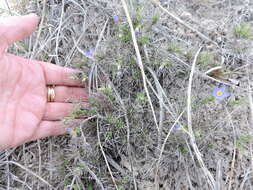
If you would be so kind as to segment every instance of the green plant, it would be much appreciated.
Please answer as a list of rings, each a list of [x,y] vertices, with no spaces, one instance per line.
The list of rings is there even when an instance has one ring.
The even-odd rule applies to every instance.
[[[124,177],[122,180],[122,183],[125,184],[129,183],[129,178],[128,177]]]
[[[240,135],[239,141],[243,143],[248,143],[253,141],[253,137],[250,135],[242,135],[241,137]]]
[[[139,4],[137,5],[136,6],[135,14],[133,20],[133,24],[134,28],[139,27],[137,26],[141,25],[143,19],[142,14],[143,6]]]
[[[178,149],[180,153],[181,152],[183,154],[187,154],[188,152],[188,151],[183,145],[179,145]]]
[[[113,125],[117,128],[122,128],[124,125],[124,121],[121,119],[111,115],[108,115],[106,118],[106,120],[109,124]]]
[[[242,100],[238,100],[236,101],[232,101],[228,103],[229,106],[233,106],[242,104]]]
[[[138,41],[141,45],[145,45],[149,43],[150,39],[150,37],[146,34],[144,34],[144,35],[139,38],[138,37]]]
[[[107,133],[106,131],[106,137],[112,137],[113,136],[113,132],[112,131],[108,131]]]
[[[155,14],[152,18],[152,25],[156,24],[159,20],[160,18],[160,14]]]
[[[120,190],[124,190],[126,189],[122,186],[119,186],[118,189]]]
[[[88,184],[87,189],[88,190],[93,190],[94,189],[92,184]]]
[[[213,54],[207,51],[203,51],[202,53],[201,51],[199,58],[198,63],[202,63],[200,64],[205,63],[210,63],[211,60],[213,55],[211,55]]]
[[[236,147],[241,151],[241,153],[245,154],[246,152],[246,144],[249,143],[253,142],[253,137],[250,135],[242,135],[237,139],[236,143]]]
[[[75,80],[82,80],[84,83],[87,79],[87,76],[82,72],[77,72],[79,73],[75,73],[70,76],[70,79]]]
[[[203,105],[204,104],[210,102],[212,102],[216,99],[213,97],[208,97],[202,100]]]
[[[71,184],[72,181],[69,179],[65,179],[64,182],[65,187],[66,186]]]
[[[111,88],[110,87],[110,86],[103,84],[100,88],[99,90],[105,95],[111,95],[113,92]]]
[[[234,32],[236,36],[236,37],[240,38],[244,38],[247,39],[251,37],[252,35],[251,31],[251,27],[250,24],[239,24],[234,27]]]
[[[146,97],[145,93],[138,93],[136,99],[138,103],[143,104],[147,102],[148,102],[148,98]]]
[[[178,54],[182,54],[183,51],[178,45],[174,44],[170,44],[167,49],[169,52]]]
[[[119,39],[120,41],[125,43],[130,42],[132,38],[129,26],[127,25],[119,25],[119,30],[120,34],[119,35]]]

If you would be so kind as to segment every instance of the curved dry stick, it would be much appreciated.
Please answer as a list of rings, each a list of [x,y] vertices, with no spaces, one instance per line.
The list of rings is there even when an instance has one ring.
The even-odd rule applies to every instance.
[[[32,171],[28,169],[22,165],[16,162],[12,161],[7,161],[4,163],[9,164],[13,164],[23,169],[32,175],[36,177],[44,183],[50,187],[54,189],[56,189],[44,179]]]
[[[34,58],[35,52],[37,48],[40,36],[41,35],[42,29],[44,23],[46,12],[45,14],[46,10],[46,0],[43,1],[42,16],[41,21],[39,25],[38,33],[37,34],[35,43],[33,47],[32,55],[29,57],[32,59]]]
[[[155,114],[154,108],[152,104],[151,98],[148,89],[146,79],[146,77],[143,64],[142,62],[142,58],[141,57],[139,48],[136,37],[133,25],[125,0],[121,0],[126,16],[128,21],[131,33],[132,39],[136,54],[139,68],[140,68],[142,76],[143,84],[148,100],[151,108],[154,119],[155,124],[157,128],[158,133],[160,132],[159,127],[157,123],[157,120]]]
[[[191,71],[189,79],[189,83],[187,93],[187,112],[188,128],[190,139],[191,144],[197,159],[206,176],[208,180],[208,182],[212,189],[215,189],[215,181],[213,176],[210,172],[206,167],[201,156],[201,154],[196,144],[195,139],[195,138],[192,127],[192,116],[191,99],[191,95],[193,79],[194,74],[198,56],[202,48],[201,46],[195,55],[193,63],[191,69]]]
[[[163,152],[165,148],[165,146],[170,135],[172,131],[175,126],[179,121],[179,120],[182,116],[185,111],[185,109],[178,117],[170,129],[163,143],[160,153],[158,160],[156,169],[155,174],[155,186],[157,190],[159,190],[158,175],[159,167]]]
[[[115,179],[113,175],[107,159],[106,156],[106,155],[103,149],[100,138],[98,120],[97,121],[97,131],[98,143],[101,150],[103,156],[106,163],[106,165],[111,176],[111,178],[116,189],[117,190],[118,190],[118,189]]]

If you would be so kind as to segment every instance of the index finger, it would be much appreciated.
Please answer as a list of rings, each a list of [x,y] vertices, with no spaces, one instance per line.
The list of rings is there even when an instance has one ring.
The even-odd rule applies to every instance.
[[[0,47],[1,51],[2,51],[9,45],[17,41],[23,40],[24,39],[30,35],[36,28],[39,21],[39,20],[38,16],[34,14],[29,14],[31,15],[20,16],[16,16],[5,18],[0,18],[0,42],[1,46]]]

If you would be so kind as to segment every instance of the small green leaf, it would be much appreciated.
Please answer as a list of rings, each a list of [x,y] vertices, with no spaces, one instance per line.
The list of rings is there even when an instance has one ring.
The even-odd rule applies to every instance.
[[[231,106],[238,105],[242,103],[242,101],[240,100],[236,101],[232,101],[228,103],[230,104],[227,105]]]
[[[150,39],[150,37],[149,36],[145,34],[146,35],[141,36],[138,40],[138,41],[141,45],[145,45],[149,43]]]
[[[178,54],[182,54],[183,51],[182,50],[178,45],[174,44],[170,44],[167,49],[169,52]]]
[[[247,39],[251,37],[252,35],[251,31],[251,27],[250,24],[239,24],[235,26],[234,31],[235,35],[239,38],[243,38]]]
[[[155,14],[152,18],[152,25],[156,24],[159,20],[160,18],[160,14]]]
[[[204,63],[209,63],[211,61],[212,57],[212,53],[205,51],[203,51],[202,53],[201,51],[198,62],[199,63],[203,64]]]
[[[202,102],[205,103],[211,102],[215,100],[215,98],[213,97],[208,97],[204,99],[203,98]]]
[[[85,168],[85,166],[80,164],[78,164],[77,163],[76,168]]]
[[[66,186],[71,184],[72,181],[69,179],[65,179],[64,182],[65,187]]]
[[[253,138],[251,135],[242,135],[244,136],[240,136],[239,141],[242,142],[247,143],[252,142]]]
[[[93,190],[94,189],[92,184],[88,184],[87,189],[88,190]]]

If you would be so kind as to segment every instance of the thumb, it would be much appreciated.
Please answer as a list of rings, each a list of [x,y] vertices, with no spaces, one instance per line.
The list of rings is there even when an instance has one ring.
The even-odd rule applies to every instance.
[[[17,41],[23,40],[24,39],[30,35],[36,28],[37,24],[38,26],[39,19],[37,15],[33,14],[28,14],[30,15],[22,16],[16,16],[4,18],[0,19],[0,50],[4,50],[7,46]]]

